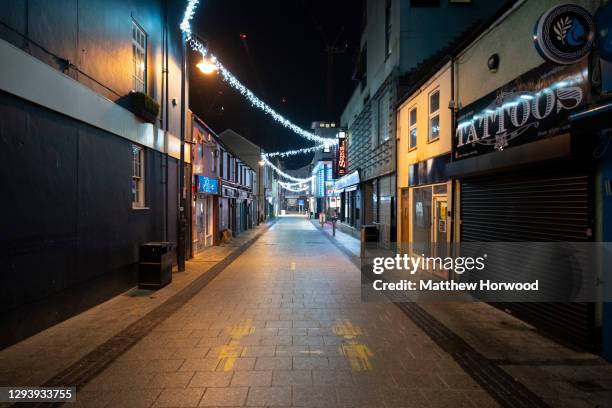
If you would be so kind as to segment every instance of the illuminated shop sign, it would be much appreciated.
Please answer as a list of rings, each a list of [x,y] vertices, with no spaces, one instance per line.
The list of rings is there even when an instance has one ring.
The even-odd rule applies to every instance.
[[[339,178],[345,176],[347,171],[347,152],[346,137],[340,137],[337,148],[336,167],[336,177],[334,178]]]
[[[537,21],[534,32],[534,43],[537,50],[544,59],[559,64],[573,64],[586,57],[590,52],[593,46],[596,32],[593,18],[587,10],[577,4],[562,4],[553,7],[543,14]]]
[[[588,93],[588,72],[586,61],[579,64],[568,66],[559,66],[547,63],[528,72],[510,83],[462,109],[458,113],[458,124],[453,142],[455,146],[455,159],[458,160],[490,152],[499,151],[518,145],[569,132],[570,126],[567,120],[570,112],[584,102]]]
[[[318,196],[323,197],[321,196],[325,196],[325,166],[322,166],[318,173]]]
[[[200,175],[195,175],[196,186],[196,190],[198,193],[219,194],[219,186],[218,179],[208,177]]]

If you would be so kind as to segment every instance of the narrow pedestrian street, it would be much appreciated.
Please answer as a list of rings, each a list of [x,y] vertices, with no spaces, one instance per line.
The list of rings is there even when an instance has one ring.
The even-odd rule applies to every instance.
[[[360,274],[356,266],[304,217],[286,217],[281,219],[193,298],[79,391],[77,401],[80,406],[316,406],[324,407],[343,406],[389,407],[396,406],[496,406],[495,402],[444,352],[394,304],[360,303]]]

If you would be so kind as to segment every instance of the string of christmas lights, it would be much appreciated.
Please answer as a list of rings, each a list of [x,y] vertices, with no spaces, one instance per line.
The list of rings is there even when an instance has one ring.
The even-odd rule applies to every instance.
[[[281,186],[285,187],[289,187],[293,188],[298,187],[302,187],[307,188],[307,183],[299,182],[286,182],[280,181],[278,182]]]
[[[284,177],[284,178],[295,182],[294,184],[307,183],[308,183],[314,179],[314,176],[313,176],[306,178],[298,178],[290,175],[284,172],[274,165],[268,158],[263,155],[262,154],[262,159],[265,163],[268,166],[274,170],[279,176]]]
[[[309,153],[318,151],[330,147],[329,143],[323,143],[311,147],[305,148],[295,149],[282,152],[264,153],[264,156],[269,157],[267,158],[274,157],[286,157],[296,155]]]
[[[299,183],[297,187],[294,187],[293,183],[286,183],[278,181],[279,185],[286,190],[293,192],[302,192],[308,190],[309,186],[307,185],[299,185],[303,183]]]
[[[250,90],[245,86],[211,54],[209,58],[211,63],[215,65],[220,73],[222,78],[248,100],[252,105],[261,110],[278,122],[303,138],[320,143],[325,143],[333,145],[338,143],[337,139],[323,138],[301,128],[282,116],[260,99]],[[190,22],[196,10],[199,0],[189,0],[185,12],[180,28],[185,35],[187,41],[194,51],[199,52],[204,59],[210,54],[209,50],[199,41],[193,37]]]

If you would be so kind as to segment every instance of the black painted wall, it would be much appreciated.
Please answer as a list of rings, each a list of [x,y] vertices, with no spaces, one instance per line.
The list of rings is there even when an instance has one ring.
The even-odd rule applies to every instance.
[[[176,242],[177,181],[177,161],[153,150],[146,149],[146,204],[150,209],[133,211],[131,201],[131,142],[5,93],[0,92],[0,262],[0,348],[4,347],[107,299],[134,285],[137,271],[138,245],[143,242],[167,239]],[[165,174],[166,159],[171,189],[166,191]]]

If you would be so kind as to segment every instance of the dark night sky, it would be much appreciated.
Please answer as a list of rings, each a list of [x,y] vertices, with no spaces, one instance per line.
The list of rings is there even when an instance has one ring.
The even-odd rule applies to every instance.
[[[311,121],[320,120],[338,120],[342,110],[356,84],[351,78],[358,47],[361,5],[359,0],[265,0],[255,1],[233,0],[203,0],[200,4],[193,23],[195,33],[209,42],[211,50],[228,69],[260,98],[297,125],[309,130]],[[310,146],[310,142],[279,125],[257,109],[250,106],[243,97],[223,82],[218,75],[207,77],[194,67],[199,60],[198,54],[190,53],[190,108],[218,133],[230,127],[266,150],[271,151]],[[326,97],[327,56],[323,37],[317,26],[318,24],[331,44],[344,26],[338,46],[348,46],[346,52],[335,56],[334,69],[334,101],[331,114],[327,112]],[[290,168],[307,164],[311,156],[298,156],[285,164]],[[247,35],[246,43],[240,39],[241,32]]]

